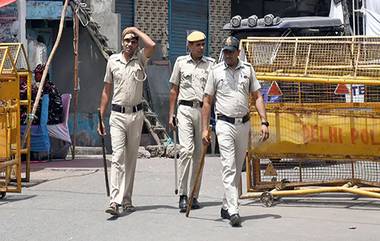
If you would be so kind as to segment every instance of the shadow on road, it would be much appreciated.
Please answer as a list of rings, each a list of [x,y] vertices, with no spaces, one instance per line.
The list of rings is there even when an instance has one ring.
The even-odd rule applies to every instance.
[[[17,202],[18,201],[22,201],[36,197],[38,195],[21,195],[23,194],[11,195],[7,194],[3,199],[0,199],[0,205],[5,205],[9,203]]]

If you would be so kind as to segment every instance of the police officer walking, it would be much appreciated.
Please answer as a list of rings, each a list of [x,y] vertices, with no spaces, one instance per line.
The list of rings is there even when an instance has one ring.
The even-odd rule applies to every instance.
[[[170,80],[171,86],[169,97],[169,126],[171,129],[175,128],[175,117],[174,112],[177,99],[178,99],[177,117],[178,127],[179,143],[181,147],[180,152],[178,171],[179,175],[179,206],[180,212],[185,212],[187,207],[188,197],[191,188],[195,182],[196,171],[199,165],[200,161],[202,141],[201,110],[203,104],[202,101],[204,89],[208,76],[210,70],[214,63],[214,59],[204,56],[206,35],[199,31],[195,31],[187,36],[189,55],[178,57],[175,63]],[[192,209],[201,208],[198,201],[199,187],[197,192],[194,196],[192,204]]]
[[[150,37],[135,27],[128,27],[122,31],[122,50],[120,53],[111,55],[107,64],[104,80],[104,87],[102,93],[100,105],[100,113],[103,118],[110,98],[111,92],[113,89],[112,104],[112,111],[110,117],[110,129],[112,150],[111,177],[110,205],[105,211],[116,217],[119,213],[119,206],[122,206],[124,211],[133,211],[132,198],[132,194],[137,156],[144,116],[142,109],[142,104],[143,82],[146,78],[145,68],[148,58],[152,56],[154,52],[155,44]],[[138,49],[140,38],[143,42],[144,48]],[[104,135],[107,133],[101,133],[98,125],[98,134]]]
[[[222,179],[224,187],[224,196],[221,211],[221,217],[224,219],[229,219],[232,226],[240,226],[241,222],[239,214],[238,199],[238,187],[243,163],[248,145],[250,125],[249,100],[250,94],[252,95],[255,105],[261,119],[261,140],[264,141],[269,137],[268,123],[263,99],[260,90],[260,85],[256,78],[253,68],[249,63],[241,61],[238,57],[240,52],[239,48],[239,40],[232,36],[225,39],[223,49],[224,61],[214,66],[210,72],[205,89],[205,95],[203,101],[202,117],[203,125],[202,138],[205,143],[209,143],[208,126],[212,101],[215,96],[216,132],[218,140],[221,157],[222,171]]]

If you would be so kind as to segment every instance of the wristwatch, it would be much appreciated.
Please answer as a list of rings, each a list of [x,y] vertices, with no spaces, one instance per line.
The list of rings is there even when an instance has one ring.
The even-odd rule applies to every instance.
[[[261,125],[265,125],[265,126],[269,127],[269,122],[268,121],[265,121],[261,122]]]

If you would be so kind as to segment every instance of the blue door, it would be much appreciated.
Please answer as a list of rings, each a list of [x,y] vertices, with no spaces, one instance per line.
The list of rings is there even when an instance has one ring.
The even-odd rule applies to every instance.
[[[193,30],[198,30],[204,32],[208,37],[208,10],[209,0],[169,0],[169,55],[171,63],[173,64],[178,56],[186,54],[186,41],[187,33]],[[207,47],[205,53],[207,55]]]
[[[120,33],[124,28],[129,27],[134,25],[134,0],[115,0],[115,13],[119,13],[120,15],[121,28]]]

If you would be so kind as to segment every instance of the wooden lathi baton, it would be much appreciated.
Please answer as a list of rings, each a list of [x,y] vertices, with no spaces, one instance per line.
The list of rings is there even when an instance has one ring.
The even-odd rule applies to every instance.
[[[203,143],[201,153],[201,158],[198,169],[197,169],[195,182],[190,195],[186,211],[186,217],[188,217],[192,206],[194,196],[196,192],[200,188],[200,184],[201,176],[203,172],[203,169],[205,160],[205,156],[207,152],[208,146],[208,142],[207,144]],[[209,130],[209,134],[210,136],[211,129],[210,127]],[[211,139],[209,138],[208,138],[209,140]]]
[[[104,137],[103,135],[99,135],[101,136],[102,146],[103,160],[104,170],[105,180],[106,190],[107,196],[110,196],[109,182],[108,179],[107,162],[106,158],[105,145]],[[102,118],[100,111],[100,109],[98,109],[99,125],[99,129],[102,134],[104,133],[103,123]]]

